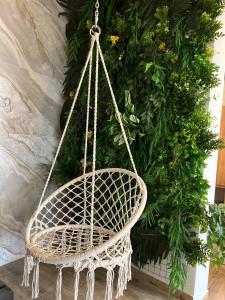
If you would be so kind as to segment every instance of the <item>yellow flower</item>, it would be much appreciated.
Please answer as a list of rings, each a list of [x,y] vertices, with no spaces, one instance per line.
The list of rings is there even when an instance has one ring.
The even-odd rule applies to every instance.
[[[119,36],[116,36],[113,35],[109,36],[108,40],[109,38],[109,41],[113,44],[111,45],[116,45],[116,44],[119,40]]]
[[[92,29],[90,28],[94,25],[93,24],[91,20],[87,20],[86,23],[86,28],[88,29]]]
[[[159,49],[162,51],[165,51],[166,47],[166,46],[165,42],[161,42],[159,45]]]

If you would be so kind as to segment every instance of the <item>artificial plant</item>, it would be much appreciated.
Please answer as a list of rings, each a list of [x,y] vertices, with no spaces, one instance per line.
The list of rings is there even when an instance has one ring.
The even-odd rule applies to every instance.
[[[137,264],[142,265],[152,260],[156,262],[170,253],[170,290],[184,287],[187,263],[203,263],[210,258],[211,250],[215,242],[221,245],[221,236],[215,235],[215,225],[219,217],[212,218],[213,210],[207,211],[207,196],[208,184],[203,175],[206,158],[222,144],[210,129],[211,119],[207,111],[207,104],[209,97],[209,90],[219,83],[216,76],[217,68],[212,61],[213,50],[212,43],[220,34],[221,23],[217,20],[224,6],[224,0],[132,0],[106,0],[100,2],[100,24],[102,31],[100,38],[122,117],[131,146],[138,172],[148,186],[148,202],[143,215],[133,231],[134,259]],[[63,127],[74,95],[89,43],[89,31],[92,25],[94,0],[57,0],[63,8],[61,15],[67,16],[66,34],[68,42],[68,62],[65,75],[64,90],[65,103],[61,116],[61,126]],[[102,76],[100,87],[97,148],[97,168],[120,166],[131,169],[127,153],[110,99],[109,91],[105,87],[105,83]],[[65,182],[82,172],[85,119],[85,97],[88,90],[84,88],[73,116],[73,120],[57,164],[54,179],[60,183]],[[205,242],[198,238],[198,232],[206,232],[210,226],[211,239]],[[92,131],[90,127],[89,136],[90,147],[92,142]]]

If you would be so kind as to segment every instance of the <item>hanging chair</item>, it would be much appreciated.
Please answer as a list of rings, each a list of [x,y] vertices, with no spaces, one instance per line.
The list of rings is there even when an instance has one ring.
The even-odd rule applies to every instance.
[[[54,159],[37,209],[34,213],[29,222],[26,233],[26,247],[27,253],[25,259],[23,281],[22,285],[29,287],[29,275],[33,269],[32,298],[38,298],[39,292],[39,263],[55,264],[58,269],[58,275],[56,293],[56,299],[61,300],[62,276],[62,268],[67,267],[73,267],[75,272],[74,293],[74,300],[78,300],[79,276],[81,271],[87,268],[87,289],[86,300],[94,300],[95,269],[101,267],[107,269],[105,300],[111,300],[113,291],[114,268],[118,267],[117,297],[122,296],[128,282],[131,278],[131,260],[132,248],[130,240],[130,232],[132,227],[137,221],[142,213],[145,206],[147,195],[146,187],[142,179],[138,176],[113,91],[99,42],[100,29],[96,21],[90,32],[91,36],[91,44],[87,58],[60,142]],[[99,62],[100,58],[108,84],[117,117],[134,171],[134,172],[119,168],[114,168],[95,170],[97,121]],[[70,181],[58,189],[44,200],[45,194],[73,112],[86,71],[89,67],[86,126],[83,175]],[[95,74],[94,109],[93,153],[92,172],[86,173],[91,90],[92,80],[93,51],[96,47]],[[98,1],[95,16],[98,17]]]

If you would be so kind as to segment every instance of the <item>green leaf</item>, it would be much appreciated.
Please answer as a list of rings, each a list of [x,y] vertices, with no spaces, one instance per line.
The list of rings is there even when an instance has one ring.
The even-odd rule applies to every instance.
[[[152,76],[152,80],[154,81],[157,86],[160,86],[164,80],[165,79],[165,75],[164,70],[166,68],[163,68],[157,65],[155,65],[154,72]]]
[[[146,63],[145,66],[145,72],[148,72],[154,65],[154,64],[150,62],[151,63]]]

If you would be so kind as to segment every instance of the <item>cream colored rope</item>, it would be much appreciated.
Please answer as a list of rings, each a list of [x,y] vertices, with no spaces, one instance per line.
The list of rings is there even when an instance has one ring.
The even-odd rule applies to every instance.
[[[87,69],[88,64],[90,60],[92,54],[93,48],[95,41],[95,39],[92,35],[91,46],[85,64],[76,92],[67,120],[57,149],[53,162],[48,175],[44,188],[39,202],[38,207],[40,206],[42,202],[46,192],[52,173],[57,159],[63,142],[70,122],[75,105],[78,97],[79,93],[83,80],[85,74]]]
[[[88,85],[88,89],[87,106],[86,123],[85,140],[85,145],[84,158],[83,175],[86,173],[87,161],[87,153],[88,143],[89,125],[90,107],[91,90],[92,72],[92,54],[94,53],[91,53],[91,55],[89,65],[89,72]]]
[[[55,164],[57,159],[67,131],[72,115],[79,93],[88,64],[90,63],[89,68],[89,73],[88,96],[88,104],[90,110],[90,103],[91,83],[92,61],[92,55],[95,41],[97,45],[96,50],[96,69],[95,92],[95,99],[94,122],[94,127],[93,150],[93,175],[92,179],[93,185],[92,191],[91,210],[91,218],[93,221],[93,212],[94,190],[95,171],[96,157],[96,142],[97,120],[97,108],[98,86],[99,54],[101,59],[103,67],[110,91],[116,113],[121,129],[126,146],[134,171],[137,177],[138,182],[140,183],[139,178],[137,171],[130,148],[126,135],[125,131],[119,110],[116,101],[114,93],[109,76],[105,63],[103,55],[99,41],[99,36],[100,32],[95,32],[91,31],[91,35],[92,37],[91,41],[91,45],[84,68],[77,89],[69,114],[65,127],[63,132],[51,167],[40,199],[38,208],[42,202],[48,186]],[[87,114],[86,127],[85,146],[84,169],[85,173],[87,162],[87,142],[88,126],[87,121],[89,121],[89,111]]]
[[[85,225],[86,217],[87,197],[86,184],[86,176],[85,176],[87,164],[87,157],[88,139],[89,125],[90,107],[91,90],[92,74],[92,64],[93,50],[92,50],[90,58],[89,67],[88,89],[87,105],[86,120],[86,124],[85,141],[84,160],[83,172],[84,178],[84,215],[83,222]],[[96,39],[95,38],[93,35],[91,39]],[[95,40],[94,40],[94,44],[95,42]]]
[[[126,135],[122,120],[120,114],[115,97],[114,93],[109,76],[104,59],[104,58],[99,41],[99,39],[96,39],[97,48],[99,49],[99,52],[105,74],[109,87],[111,94],[111,95],[115,109],[119,124],[120,124],[121,129],[123,136],[129,155],[132,165],[134,171],[137,177],[138,183],[140,183],[139,177],[137,171],[132,154],[130,148]]]
[[[90,242],[91,248],[93,245],[93,229],[94,223],[93,225],[94,215],[94,210],[95,190],[95,179],[96,159],[96,146],[97,126],[97,122],[98,102],[98,91],[99,71],[99,51],[97,46],[96,49],[96,63],[95,82],[95,95],[94,114],[94,128],[93,147],[93,156],[92,175],[92,187],[91,206],[91,231]],[[98,41],[99,35],[98,33],[95,33],[95,40]]]

